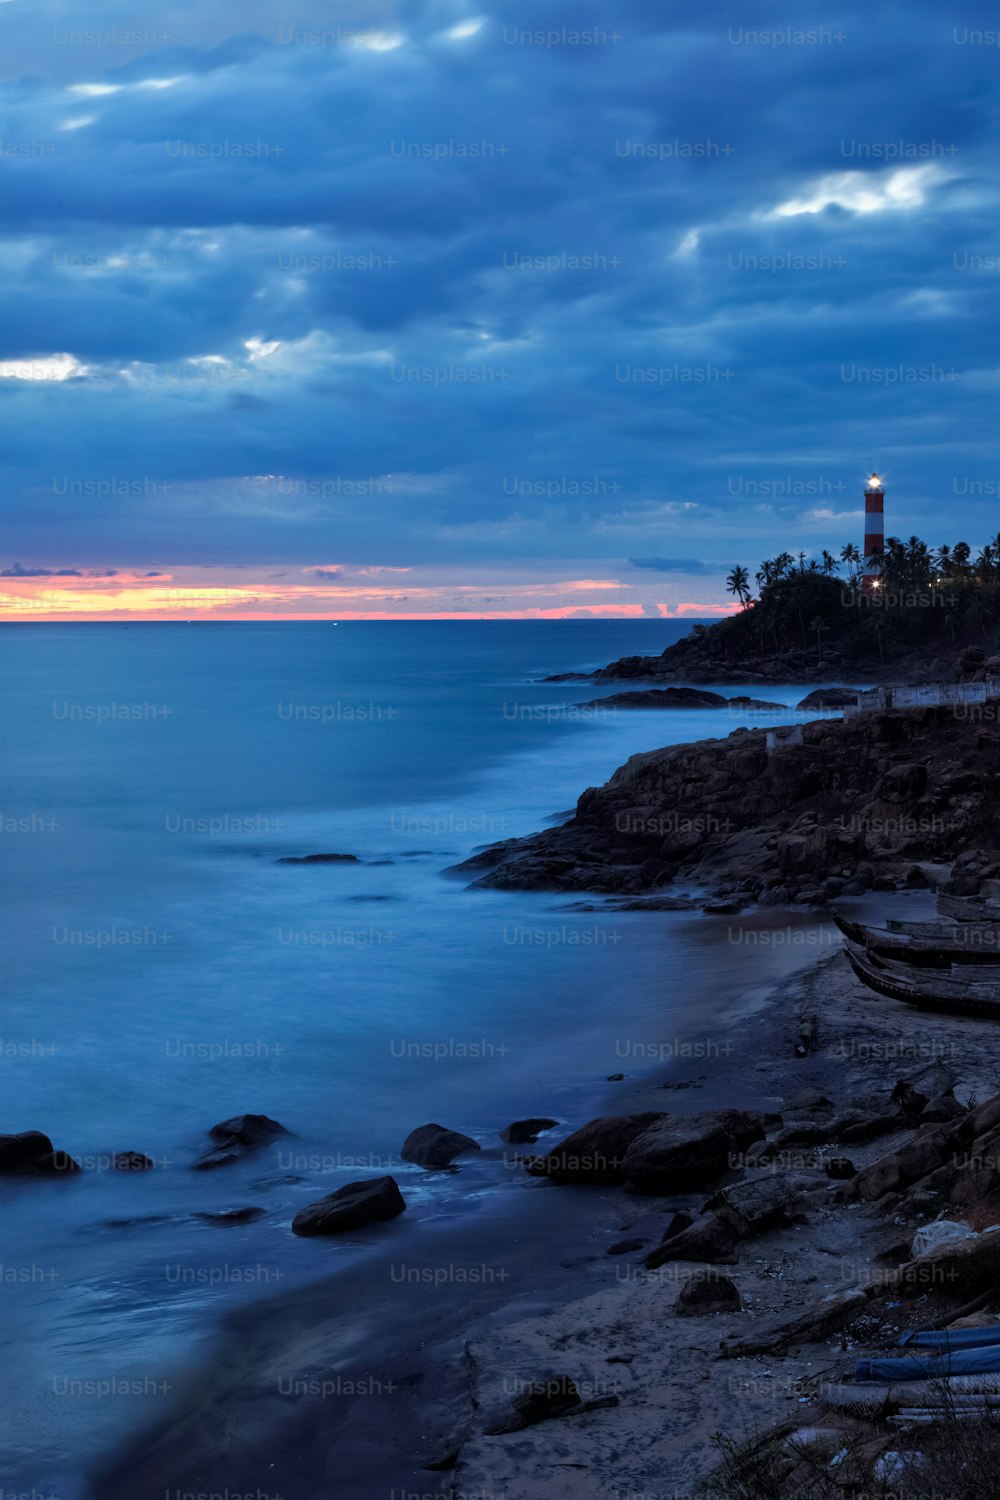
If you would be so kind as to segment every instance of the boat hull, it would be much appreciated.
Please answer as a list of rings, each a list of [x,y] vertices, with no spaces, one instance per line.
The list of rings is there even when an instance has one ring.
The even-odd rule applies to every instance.
[[[946,987],[946,981],[936,980],[932,975],[922,976],[919,981],[900,972],[898,964],[889,968],[849,945],[844,952],[855,974],[868,988],[879,994],[925,1010],[1000,1020],[1000,985],[992,986],[952,984]]]

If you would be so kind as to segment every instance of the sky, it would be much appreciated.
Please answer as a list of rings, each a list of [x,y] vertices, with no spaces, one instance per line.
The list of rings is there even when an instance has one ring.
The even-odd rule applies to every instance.
[[[8,620],[712,616],[736,607],[723,582],[732,565],[862,541],[864,477],[876,466],[886,482],[886,533],[979,547],[998,527],[999,70],[998,21],[982,4],[774,4],[623,0],[592,5],[543,0],[160,1],[153,7],[54,0],[0,0],[2,230],[0,618]]]

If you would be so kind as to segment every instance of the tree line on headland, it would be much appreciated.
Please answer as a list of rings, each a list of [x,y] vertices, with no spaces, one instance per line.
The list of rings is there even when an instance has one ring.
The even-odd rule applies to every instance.
[[[754,576],[760,599],[754,600],[747,567],[736,564],[726,578],[726,588],[746,610],[756,603],[766,603],[769,595],[796,576],[834,578],[842,564],[846,567],[849,587],[856,588],[866,570],[878,579],[876,590],[893,596],[896,607],[905,607],[905,594],[940,589],[956,592],[973,587],[1000,589],[1000,531],[973,558],[971,545],[963,541],[933,549],[915,535],[904,542],[894,537],[887,538],[883,552],[864,557],[853,542],[841,547],[839,561],[824,547],[819,558],[806,559],[805,551],[796,557],[786,551],[763,561]]]
[[[810,653],[815,664],[888,667],[907,658],[941,654],[977,646],[989,656],[1000,651],[1000,532],[977,552],[965,541],[933,548],[914,535],[905,541],[889,536],[882,553],[866,558],[852,542],[841,548],[839,559],[824,548],[818,558],[784,551],[762,562],[751,580],[746,566],[734,566],[726,579],[727,590],[740,602],[741,610],[713,627],[695,626],[694,636],[712,638],[711,655],[728,659]],[[872,587],[862,582],[866,575],[874,580]]]

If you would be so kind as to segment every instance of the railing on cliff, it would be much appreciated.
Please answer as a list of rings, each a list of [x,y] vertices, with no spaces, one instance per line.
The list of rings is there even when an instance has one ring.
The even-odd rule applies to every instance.
[[[910,687],[880,687],[858,694],[855,703],[844,706],[842,712],[845,719],[862,713],[897,708],[935,706],[975,706],[1000,701],[1000,677],[991,676],[982,681],[956,684],[929,684]],[[769,752],[779,747],[803,744],[802,724],[768,729],[766,736],[766,747]]]
[[[930,684],[908,687],[880,687],[859,695],[855,704],[844,707],[844,716],[849,717],[861,712],[909,707],[977,705],[1000,699],[1000,677],[990,677],[978,682],[951,684]]]

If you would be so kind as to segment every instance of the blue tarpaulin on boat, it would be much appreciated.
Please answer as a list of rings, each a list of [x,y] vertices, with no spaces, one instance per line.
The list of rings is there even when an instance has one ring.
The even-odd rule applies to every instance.
[[[899,1340],[899,1345],[939,1351],[978,1348],[1000,1343],[1000,1322],[980,1327],[948,1330],[914,1331],[904,1333]]]
[[[853,1377],[857,1381],[876,1380],[889,1382],[941,1378],[954,1375],[1000,1373],[1000,1344],[985,1347],[955,1350],[941,1354],[931,1354],[925,1357],[912,1356],[896,1358],[859,1359],[856,1363]]]

